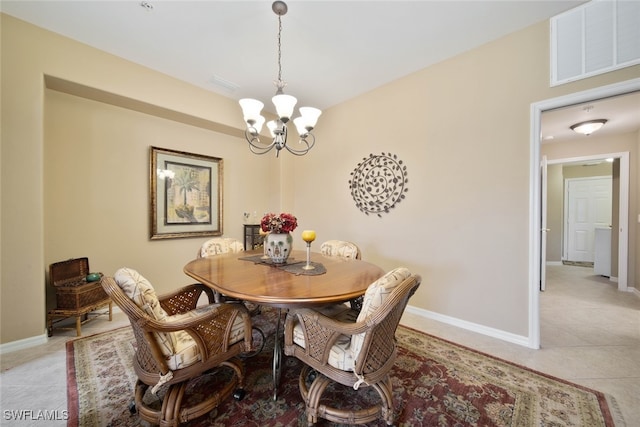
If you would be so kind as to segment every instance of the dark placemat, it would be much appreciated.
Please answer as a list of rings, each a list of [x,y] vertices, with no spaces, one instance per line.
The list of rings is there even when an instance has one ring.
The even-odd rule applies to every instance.
[[[303,260],[297,260],[294,258],[288,258],[286,262],[282,264],[277,264],[272,262],[271,259],[266,259],[262,258],[262,255],[252,255],[254,256],[241,257],[238,259],[253,262],[256,264],[263,264],[278,268],[293,274],[300,275],[318,275],[326,273],[326,269],[321,263],[311,262],[310,264],[314,266],[314,269],[308,270],[303,269],[307,262]]]
[[[297,275],[320,275],[326,273],[326,269],[321,263],[311,262],[309,263],[315,268],[310,270],[305,270],[304,268],[306,265],[306,261],[293,264],[286,264],[279,266],[279,268],[290,273]]]
[[[296,259],[292,257],[288,258],[284,264],[279,264],[273,263],[270,258],[262,258],[262,255],[253,255],[251,256],[241,257],[238,259],[253,262],[257,264],[261,264],[270,265],[275,267],[279,267],[283,265],[288,265],[300,263],[304,263],[305,261],[296,260]]]

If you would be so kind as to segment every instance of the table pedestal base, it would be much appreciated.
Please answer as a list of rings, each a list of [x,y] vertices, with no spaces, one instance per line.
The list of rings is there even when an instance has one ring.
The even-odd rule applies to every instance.
[[[278,390],[281,378],[283,354],[281,336],[281,331],[280,333],[281,325],[282,309],[278,309],[278,315],[275,334],[274,337],[275,342],[274,342],[273,365],[273,400],[276,401],[277,397]]]

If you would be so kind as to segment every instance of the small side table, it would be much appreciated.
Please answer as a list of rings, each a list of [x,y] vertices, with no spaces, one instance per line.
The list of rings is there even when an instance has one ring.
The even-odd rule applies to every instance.
[[[78,337],[82,336],[81,325],[100,316],[108,315],[108,320],[112,322],[112,300],[108,297],[107,299],[76,309],[53,309],[48,311],[47,316],[47,333],[50,338],[53,334],[53,329],[55,329],[55,324],[58,322],[71,317],[75,318],[75,324],[76,336]],[[108,309],[105,311],[96,311],[104,307]],[[72,329],[70,328],[59,328],[62,329]]]
[[[81,324],[107,313],[110,321],[112,320],[112,301],[101,286],[101,280],[90,282],[85,281],[90,271],[88,257],[82,257],[54,263],[49,265],[49,281],[56,291],[56,308],[48,311],[47,316],[47,328],[48,336],[52,336],[54,325],[67,318],[75,317],[75,327],[77,336],[81,336]],[[107,312],[95,312],[102,307],[108,307]]]

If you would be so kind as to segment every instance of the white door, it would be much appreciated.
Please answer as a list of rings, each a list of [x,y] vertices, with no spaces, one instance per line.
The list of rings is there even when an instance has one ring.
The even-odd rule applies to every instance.
[[[583,178],[567,179],[565,186],[565,222],[566,226],[565,239],[565,259],[569,261],[584,262],[594,262],[594,247],[595,229],[609,227],[611,223],[612,181],[611,177],[594,177],[592,178]]]
[[[549,230],[547,227],[547,173],[547,157],[543,155],[542,158],[540,167],[541,179],[541,230],[540,267],[540,291],[545,291],[546,287],[546,264],[547,234]]]

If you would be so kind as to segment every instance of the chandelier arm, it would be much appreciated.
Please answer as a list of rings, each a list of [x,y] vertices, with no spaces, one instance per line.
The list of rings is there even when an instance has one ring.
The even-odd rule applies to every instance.
[[[269,147],[264,149],[258,148],[252,145],[250,145],[250,150],[253,154],[262,155],[267,153],[271,151],[272,148],[273,150],[274,145],[270,145]]]
[[[300,150],[292,149],[289,145],[285,145],[285,148],[291,153],[295,155],[300,156],[307,154],[311,150],[315,144],[315,136],[309,132],[305,137],[300,137],[299,143],[304,143],[306,146],[306,148]],[[310,143],[307,139],[311,138]]]
[[[255,154],[265,154],[273,149],[275,145],[273,141],[268,145],[259,144],[260,140],[258,136],[253,134],[250,130],[252,128],[248,128],[245,132],[245,138],[249,144],[251,152]]]

